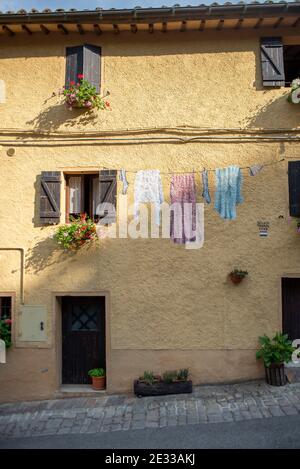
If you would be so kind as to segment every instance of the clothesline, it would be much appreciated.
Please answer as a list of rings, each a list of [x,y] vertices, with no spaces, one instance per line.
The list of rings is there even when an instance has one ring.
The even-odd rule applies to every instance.
[[[163,175],[185,174],[192,174],[201,171],[205,170],[208,172],[213,172],[217,170],[215,169],[214,169],[202,167],[201,169],[197,169],[197,170],[193,169],[192,171],[167,171],[169,172],[160,171],[160,174]],[[275,165],[287,159],[283,158],[274,162],[265,163],[261,163],[260,166],[265,167]],[[105,170],[112,170],[121,171],[125,168],[119,168],[105,167],[101,167]],[[130,173],[135,174],[139,172],[141,170],[127,170],[126,168],[126,173]],[[242,170],[249,169],[256,165],[251,165],[247,166],[243,166],[239,168]]]

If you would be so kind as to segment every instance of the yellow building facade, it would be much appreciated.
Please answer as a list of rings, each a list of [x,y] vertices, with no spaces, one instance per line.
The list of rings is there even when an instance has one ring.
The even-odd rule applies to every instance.
[[[4,87],[0,111],[0,217],[1,231],[0,254],[0,298],[11,297],[12,334],[13,346],[7,350],[6,364],[0,364],[0,401],[50,398],[61,394],[64,340],[62,327],[67,298],[101,298],[104,317],[102,332],[108,393],[132,391],[132,381],[148,369],[160,373],[167,369],[189,368],[194,383],[228,382],[263,377],[263,368],[255,359],[258,336],[282,330],[282,278],[300,278],[299,236],[295,221],[289,214],[288,162],[299,159],[299,106],[287,102],[288,87],[263,85],[261,63],[261,38],[280,37],[284,48],[300,44],[299,27],[296,23],[300,8],[296,3],[297,11],[281,13],[261,5],[248,17],[229,9],[226,17],[217,13],[211,18],[203,13],[191,17],[177,8],[180,19],[175,21],[164,11],[164,19],[147,17],[147,11],[139,22],[119,17],[102,20],[79,15],[84,34],[76,27],[78,20],[41,19],[25,21],[21,14],[0,19],[2,26],[0,50],[0,78]],[[72,253],[59,249],[53,238],[57,225],[40,224],[41,173],[58,171],[61,176],[60,193],[60,225],[66,222],[66,177],[122,168],[127,170],[129,205],[134,201],[134,179],[138,170],[157,169],[161,172],[165,202],[170,201],[170,180],[172,173],[195,172],[197,202],[202,203],[201,170],[209,168],[209,187],[213,202],[204,206],[204,243],[201,249],[190,250],[167,239],[120,238],[99,240]],[[101,47],[101,94],[109,93],[110,110],[87,112],[66,109],[57,91],[65,84],[66,48],[85,44]],[[223,220],[214,209],[215,169],[232,165],[242,167],[244,203],[238,206],[236,220]],[[234,267],[249,271],[247,278],[237,287],[227,277]],[[250,176],[248,166],[265,165],[257,177]],[[261,237],[258,226],[260,222],[269,224],[268,236]],[[118,201],[122,199],[122,183],[117,180]],[[256,28],[261,13],[266,14],[266,20]],[[85,348],[76,351],[82,356]]]

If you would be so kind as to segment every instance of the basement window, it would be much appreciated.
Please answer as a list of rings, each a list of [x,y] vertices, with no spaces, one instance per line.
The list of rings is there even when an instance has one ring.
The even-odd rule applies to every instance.
[[[296,78],[300,78],[300,45],[284,45],[283,48],[284,70],[285,74],[285,87],[290,87],[292,82]]]
[[[11,297],[7,296],[0,296],[0,319],[3,320],[7,319],[11,319],[12,299]]]

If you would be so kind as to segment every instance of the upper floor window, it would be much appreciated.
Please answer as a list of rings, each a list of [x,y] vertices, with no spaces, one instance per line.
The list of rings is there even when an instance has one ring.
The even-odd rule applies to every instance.
[[[284,70],[285,74],[285,86],[290,87],[293,80],[300,77],[300,45],[284,45],[283,48]]]
[[[105,204],[110,203],[116,208],[117,184],[117,170],[103,170],[97,173],[66,174],[66,221],[69,222],[71,217],[77,217],[84,213],[96,222],[98,222],[101,218],[106,217],[105,220],[108,223],[114,223],[115,217],[110,213],[112,212],[105,209]],[[109,212],[113,218],[109,220],[106,218]]]
[[[284,45],[281,37],[263,37],[260,44],[261,52],[261,66],[263,87],[279,87],[284,86],[289,87],[294,79],[300,77],[300,45]]]
[[[83,75],[85,79],[89,81],[96,89],[97,93],[100,93],[101,73],[101,65],[100,61],[101,57],[101,48],[95,45],[85,44],[87,45],[75,46],[66,48],[66,76],[65,83],[66,87],[69,87],[71,82],[78,83],[78,75]]]
[[[69,221],[71,217],[78,217],[80,214],[85,213],[96,222],[99,220],[99,214],[97,208],[100,200],[99,195],[99,174],[85,174],[83,175],[66,175],[66,220]]]

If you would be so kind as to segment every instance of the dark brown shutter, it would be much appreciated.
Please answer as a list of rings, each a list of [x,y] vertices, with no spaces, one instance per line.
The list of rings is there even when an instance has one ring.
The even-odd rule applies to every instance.
[[[300,217],[300,161],[290,161],[288,164],[288,172],[289,194],[289,204],[290,216],[295,217]]]
[[[108,203],[113,204],[116,210],[117,185],[117,170],[101,170],[99,173],[99,183],[100,203],[103,204]],[[108,220],[106,218],[107,224],[116,222],[115,215]],[[100,213],[100,218],[107,217],[107,213],[104,205],[104,212]]]
[[[66,75],[65,84],[67,88],[71,81],[78,82],[78,74],[83,74],[83,46],[75,46],[73,47],[66,47]]]
[[[283,57],[283,46],[282,41],[280,37],[266,37],[261,39],[261,58],[262,76],[263,86],[270,87],[277,87],[284,86],[285,84],[284,62]]]
[[[96,89],[99,94],[100,92],[101,66],[100,62],[101,54],[101,48],[97,46],[87,44],[83,46],[66,47],[66,74],[65,85],[68,87],[71,81],[78,82],[78,74],[83,74],[85,79],[87,79]]]
[[[52,172],[41,172],[41,181],[40,204],[40,222],[43,224],[55,224],[59,223],[60,219],[60,197],[61,177],[61,173],[56,171]]]
[[[101,48],[97,46],[91,45],[84,45],[83,50],[83,74],[86,79],[95,87],[98,93],[100,93],[100,77],[101,69],[100,62],[101,52]]]

